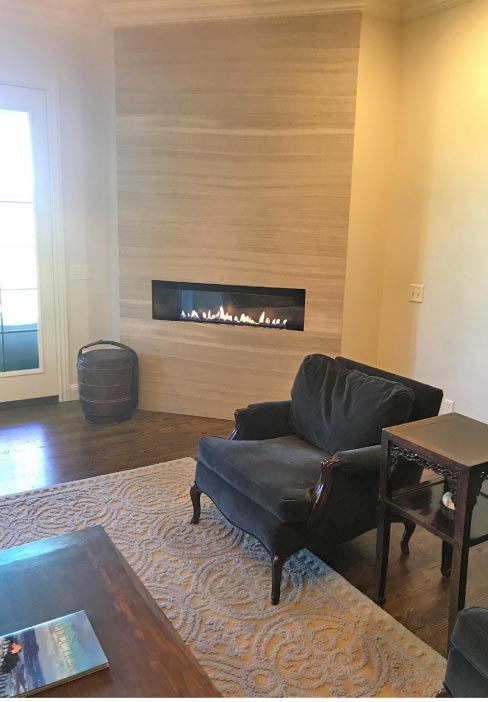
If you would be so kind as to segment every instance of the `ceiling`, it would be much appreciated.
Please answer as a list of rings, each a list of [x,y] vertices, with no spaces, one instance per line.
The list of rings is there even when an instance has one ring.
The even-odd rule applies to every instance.
[[[426,15],[451,8],[451,7],[473,1],[471,0],[400,0],[401,10],[401,19],[404,21],[412,21]]]

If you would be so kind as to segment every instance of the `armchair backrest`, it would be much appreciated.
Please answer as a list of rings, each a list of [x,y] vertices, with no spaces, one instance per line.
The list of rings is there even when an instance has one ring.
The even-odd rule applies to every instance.
[[[415,397],[410,416],[409,421],[415,421],[432,417],[438,415],[443,397],[443,391],[433,386],[408,378],[395,374],[343,357],[337,357],[335,360],[345,367],[352,370],[356,370],[369,375],[374,376],[401,383],[413,390]]]

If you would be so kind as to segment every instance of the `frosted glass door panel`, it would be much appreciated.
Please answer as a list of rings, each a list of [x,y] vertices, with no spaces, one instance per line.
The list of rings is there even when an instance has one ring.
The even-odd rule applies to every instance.
[[[33,202],[33,178],[32,145],[29,113],[10,110],[0,109],[0,153],[2,157],[0,163],[0,201],[21,202]]]
[[[56,122],[56,100],[49,101],[49,90],[0,83],[0,404],[32,398],[55,397],[66,393],[67,376],[63,372],[65,355],[64,340],[59,345],[57,314],[62,308],[56,306],[56,286],[63,290],[63,280],[57,277],[54,258],[56,236],[62,238],[53,209],[59,201],[52,185],[57,162],[57,139],[50,140],[49,135]],[[61,351],[63,363],[58,362],[58,347]]]
[[[0,289],[37,289],[37,264],[35,230],[35,221],[32,203],[10,203],[0,202]]]
[[[37,369],[40,365],[39,350],[39,314],[36,233],[33,196],[34,188],[32,145],[29,113],[11,110],[0,109],[0,323],[0,374]]]

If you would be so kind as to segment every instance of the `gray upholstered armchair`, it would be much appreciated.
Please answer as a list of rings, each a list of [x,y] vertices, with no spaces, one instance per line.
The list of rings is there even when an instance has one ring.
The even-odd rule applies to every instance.
[[[234,525],[257,538],[269,552],[272,562],[272,604],[278,604],[280,597],[281,576],[284,560],[304,547],[319,554],[376,527],[381,432],[384,427],[434,416],[438,413],[443,392],[435,388],[342,358],[334,359],[320,355],[306,357],[299,369],[289,401],[259,403],[237,411],[235,429],[230,438],[206,437],[199,442],[195,482],[190,492],[194,510],[192,524],[200,522],[200,493],[207,494],[226,518]],[[410,464],[399,464],[394,484],[398,488],[419,482],[421,470]],[[408,542],[415,526],[407,521],[401,547],[408,553]]]
[[[488,609],[481,607],[468,607],[460,612],[452,634],[444,687],[437,697],[479,698],[488,698]]]

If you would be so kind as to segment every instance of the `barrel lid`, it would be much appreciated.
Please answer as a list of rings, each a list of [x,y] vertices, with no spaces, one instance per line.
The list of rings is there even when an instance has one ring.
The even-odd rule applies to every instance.
[[[134,357],[132,353],[128,350],[120,349],[96,349],[98,350],[89,351],[81,355],[78,361],[78,367],[99,369],[104,368],[116,368],[122,365],[128,365],[133,363]]]

